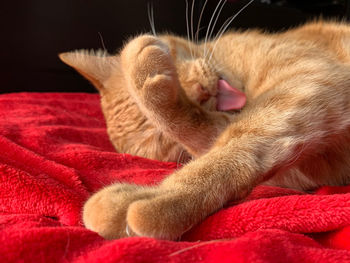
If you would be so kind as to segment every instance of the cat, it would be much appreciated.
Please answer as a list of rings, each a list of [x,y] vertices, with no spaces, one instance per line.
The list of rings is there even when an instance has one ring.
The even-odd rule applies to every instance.
[[[221,208],[229,201],[243,199],[258,183],[303,190],[313,189],[323,185],[342,185],[350,183],[350,26],[340,22],[329,22],[318,20],[283,32],[271,34],[254,30],[239,32],[229,32],[211,41],[197,43],[170,34],[155,36],[146,34],[131,38],[118,54],[112,55],[102,52],[78,51],[59,54],[61,60],[71,66],[94,84],[101,94],[101,105],[106,121],[109,136],[117,151],[165,161],[177,161],[181,154],[187,155],[185,159],[193,159],[156,186],[144,186],[122,183],[112,184],[95,193],[85,204],[83,210],[83,220],[86,227],[109,239],[131,236],[145,236],[163,239],[175,240],[197,223]]]

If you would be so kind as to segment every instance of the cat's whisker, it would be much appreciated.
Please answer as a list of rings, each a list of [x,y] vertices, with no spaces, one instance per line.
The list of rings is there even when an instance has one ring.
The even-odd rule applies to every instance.
[[[219,37],[217,36],[220,36],[221,37],[223,30],[224,27],[228,24],[230,20],[233,16],[230,17],[226,20],[225,21],[221,27],[220,28],[213,40],[215,43],[214,42],[214,47],[216,47],[216,41],[218,41]],[[208,51],[207,57],[206,55],[205,59],[209,64],[214,51],[214,49],[213,47],[210,53]],[[209,55],[209,59],[208,57]]]
[[[225,70],[229,71],[229,69],[227,65],[224,65],[224,64],[217,61],[214,61],[210,63],[210,65],[214,68],[217,73],[221,72],[221,71]],[[206,63],[209,64],[209,60],[208,62],[206,59]]]
[[[228,68],[222,65],[220,66],[215,65],[214,67],[216,71],[217,72],[221,72],[226,69]]]
[[[185,0],[186,6],[186,25],[187,33],[188,47],[190,51],[191,56],[192,60],[194,58],[192,49],[191,44],[190,38],[189,25],[189,7],[188,0]]]
[[[206,28],[207,27],[203,26],[201,27],[200,27],[198,32],[200,32],[202,30]],[[197,39],[196,40],[197,45],[200,41],[199,38],[199,35]],[[196,32],[196,34],[197,34],[197,33]],[[199,34],[200,33],[198,33],[198,34]]]
[[[216,40],[226,26],[232,18],[232,17],[235,15],[231,16],[227,19],[225,20],[223,24],[218,31],[214,38],[214,40]]]
[[[210,61],[212,57],[218,42],[218,41],[221,37],[226,31],[228,27],[236,17],[250,5],[255,0],[250,0],[247,4],[242,7],[237,13],[227,20],[226,20],[222,27],[219,31],[217,36],[213,47],[208,61],[210,62]],[[225,22],[227,21],[227,23]],[[226,26],[225,24],[226,23]]]
[[[211,63],[211,66],[216,70],[214,71],[219,72],[226,68],[227,67],[222,64],[215,62],[216,63]]]
[[[194,10],[195,0],[192,0],[191,13],[191,41],[194,41]]]
[[[215,38],[213,39],[216,39],[220,37],[223,33],[225,33],[228,27],[236,17],[248,7],[251,3],[255,1],[256,0],[251,0],[241,8],[238,12],[227,19],[220,28]]]
[[[224,0],[224,1],[219,10],[217,14],[214,22],[211,29],[208,39],[210,40],[214,31],[215,27],[217,23],[218,19],[219,18],[223,8],[227,2],[227,0]]]
[[[234,16],[233,14],[232,16],[231,16],[225,20],[223,24],[218,31],[214,38],[215,41],[221,33],[222,31],[223,33],[223,31],[226,26]]]
[[[208,1],[209,0],[206,0],[202,8],[199,18],[197,26],[196,34],[195,35],[196,42],[197,44],[199,40],[199,36],[200,26],[203,14]]]
[[[148,3],[147,5],[148,17],[152,32],[154,36],[158,35],[156,33],[154,20],[154,16],[153,5],[152,3]]]
[[[207,55],[206,53],[207,53],[206,49],[207,47],[207,43],[209,40],[208,38],[211,27],[211,25],[218,9],[221,4],[223,0],[220,0],[215,9],[214,10],[214,11],[209,22],[205,37],[204,48],[204,57],[208,56]]]
[[[104,41],[101,33],[99,31],[98,34],[100,38],[101,44],[104,51],[107,52],[107,49],[106,49]]]

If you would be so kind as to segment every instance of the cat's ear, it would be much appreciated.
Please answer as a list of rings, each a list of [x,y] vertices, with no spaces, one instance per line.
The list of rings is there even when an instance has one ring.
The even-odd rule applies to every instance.
[[[119,61],[118,57],[109,55],[105,52],[100,50],[98,51],[78,50],[76,51],[63,53],[59,54],[59,58],[65,63],[72,67],[76,70],[93,84],[98,90],[102,90],[104,87],[104,82],[110,77],[112,70],[118,65]]]

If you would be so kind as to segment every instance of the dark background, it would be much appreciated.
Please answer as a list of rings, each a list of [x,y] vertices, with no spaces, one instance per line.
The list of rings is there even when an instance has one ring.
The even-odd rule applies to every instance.
[[[0,27],[1,31],[0,62],[1,78],[0,93],[28,91],[51,92],[55,91],[70,92],[95,92],[94,88],[74,71],[59,61],[57,53],[78,49],[96,49],[105,47],[109,52],[113,53],[117,51],[128,37],[137,34],[150,31],[147,10],[147,3],[152,1],[157,32],[168,31],[180,35],[186,36],[186,7],[185,0],[82,0],[26,0],[22,1],[5,1],[0,7]],[[231,23],[233,28],[248,28],[257,27],[272,31],[282,30],[302,23],[320,15],[326,17],[349,18],[350,9],[349,0],[326,0],[322,1],[304,0],[256,0]],[[218,29],[226,19],[241,9],[249,1],[229,1],[225,6],[218,22]],[[203,26],[208,25],[212,13],[219,0],[209,0],[202,21]],[[204,1],[196,0],[194,15],[196,22]],[[200,31],[201,36],[205,35],[205,28]]]

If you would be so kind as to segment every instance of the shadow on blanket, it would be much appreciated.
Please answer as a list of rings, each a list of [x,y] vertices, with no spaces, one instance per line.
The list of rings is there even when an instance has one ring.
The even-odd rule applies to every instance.
[[[158,182],[166,175],[176,168],[176,164],[158,162],[124,154],[116,153],[108,139],[102,114],[99,107],[98,95],[84,94],[32,93],[0,94],[0,217],[1,231],[0,262],[7,262],[146,262],[328,262],[350,262],[350,187],[323,187],[314,194],[306,194],[287,189],[259,186],[251,194],[246,201],[236,205],[230,205],[210,217],[183,236],[180,242],[163,241],[147,238],[128,238],[111,241],[106,241],[94,233],[84,228],[80,222],[82,204],[92,192],[114,181],[133,182],[139,184],[153,184]]]

